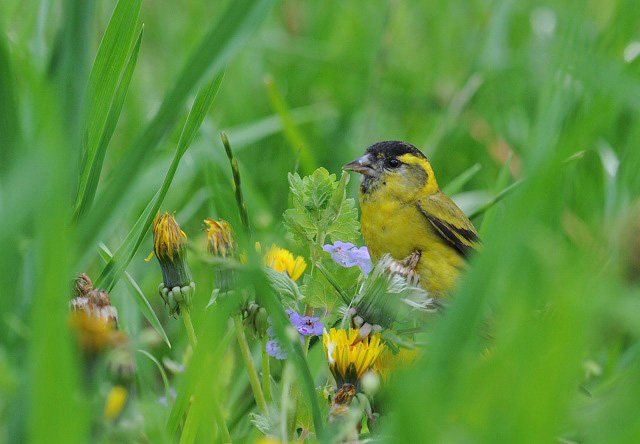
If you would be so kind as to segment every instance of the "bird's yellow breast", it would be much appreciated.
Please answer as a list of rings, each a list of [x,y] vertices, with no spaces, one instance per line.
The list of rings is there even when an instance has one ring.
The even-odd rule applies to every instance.
[[[435,229],[418,209],[414,201],[404,202],[394,198],[389,198],[387,193],[378,191],[367,195],[366,198],[360,195],[362,233],[369,250],[372,259],[375,263],[381,256],[387,253],[397,260],[403,260],[416,250],[420,250],[422,254],[416,270],[420,276],[421,284],[431,293],[435,296],[442,296],[454,286],[460,270],[464,263],[464,259],[439,235]]]

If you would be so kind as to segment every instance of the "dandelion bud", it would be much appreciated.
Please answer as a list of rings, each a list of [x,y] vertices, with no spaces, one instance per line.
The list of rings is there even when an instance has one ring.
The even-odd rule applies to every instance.
[[[244,325],[252,332],[255,337],[259,338],[263,337],[268,327],[268,316],[265,308],[260,306],[255,301],[251,301],[246,303],[246,304],[242,311],[243,321]]]
[[[207,227],[207,234],[208,240],[207,249],[213,256],[225,258],[227,255],[232,256],[235,254],[236,246],[233,230],[229,223],[221,219],[217,221],[208,218],[203,221]],[[233,288],[235,279],[234,272],[223,264],[214,266],[214,271],[215,285],[220,293],[225,293]]]
[[[165,303],[169,306],[171,315],[180,314],[180,306],[190,307],[195,286],[187,261],[186,243],[187,237],[173,217],[166,211],[163,215],[157,214],[153,221],[154,252],[162,269],[163,277],[163,282],[159,287],[159,292]]]
[[[208,218],[203,221],[207,225],[208,247],[208,251],[215,256],[226,257],[228,253],[232,256],[235,251],[236,246],[233,235],[233,230],[230,224],[226,221],[221,219],[218,221]]]

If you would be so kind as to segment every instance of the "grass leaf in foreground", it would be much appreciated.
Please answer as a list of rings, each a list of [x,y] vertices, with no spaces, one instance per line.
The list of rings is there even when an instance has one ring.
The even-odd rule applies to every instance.
[[[133,43],[142,0],[119,0],[103,36],[89,77],[88,100],[87,139],[86,150],[83,154],[83,163],[74,211],[75,218],[81,216],[92,203],[98,183],[106,149],[115,127],[115,121],[112,126],[110,121],[118,119],[122,106],[123,99],[126,94],[139,48],[141,33],[130,56],[130,49]]]
[[[223,66],[258,27],[275,0],[239,0],[232,3],[217,24],[213,25],[184,63],[176,80],[171,88],[166,94],[156,114],[139,136],[134,138],[124,155],[123,159],[114,170],[114,176],[89,215],[84,219],[80,231],[81,242],[85,245],[90,244],[100,237],[100,230],[94,227],[102,227],[113,215],[113,210],[122,200],[130,186],[144,164],[145,159],[177,122],[190,93],[207,74],[213,76],[220,72]]]

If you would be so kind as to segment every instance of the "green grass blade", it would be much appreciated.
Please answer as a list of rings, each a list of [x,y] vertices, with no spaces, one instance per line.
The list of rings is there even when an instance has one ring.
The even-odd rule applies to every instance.
[[[481,164],[476,163],[455,178],[445,186],[444,186],[442,191],[446,194],[451,196],[456,194],[461,191],[464,187],[481,169]]]
[[[91,205],[95,196],[107,148],[115,130],[129,87],[137,61],[144,30],[144,26],[140,32],[125,66],[118,84],[108,108],[108,114],[105,116],[104,125],[101,129],[97,146],[93,147],[93,141],[90,137],[86,155],[88,158],[83,170],[74,212],[74,217],[78,219]]]
[[[84,219],[80,233],[82,240],[85,245],[94,241],[100,235],[94,227],[101,227],[110,216],[113,208],[120,202],[142,166],[147,155],[160,143],[171,128],[176,124],[189,94],[203,78],[207,74],[214,75],[220,72],[223,66],[258,27],[275,0],[239,0],[232,3],[218,23],[211,28],[185,62],[175,82],[164,98],[158,111],[142,133],[132,141],[122,161],[115,170],[114,176],[90,215]]]
[[[511,176],[510,170],[512,158],[512,153],[510,153],[502,166],[495,183],[493,191],[494,196],[495,196],[507,187]],[[487,228],[491,223],[491,221],[495,212],[495,204],[497,200],[494,204],[487,208],[481,225],[480,230],[481,235],[485,233]]]
[[[294,157],[299,157],[303,170],[306,174],[311,174],[316,168],[316,162],[307,142],[301,132],[297,127],[286,103],[272,77],[268,76],[265,80],[267,91],[273,108],[279,116],[282,123],[286,139],[288,141]]]
[[[13,157],[13,152],[17,144],[17,139],[20,132],[17,108],[16,86],[14,83],[14,77],[9,50],[3,29],[0,25],[0,101],[3,105],[0,108],[0,145],[2,148],[0,151],[0,176],[5,177]]]
[[[110,291],[123,273],[142,242],[152,222],[154,216],[158,211],[175,175],[181,159],[193,140],[203,121],[219,89],[224,73],[220,73],[198,92],[192,108],[181,134],[175,154],[161,187],[151,200],[127,236],[123,243],[103,270],[95,284]]]
[[[163,367],[160,363],[153,355],[146,351],[141,349],[136,350],[151,360],[155,365],[158,369],[162,379],[165,392],[165,396],[168,402],[170,399],[170,386],[168,378],[165,371]]]
[[[124,274],[127,285],[134,297],[136,303],[141,312],[150,324],[162,338],[169,348],[171,348],[171,344],[165,331],[147,299],[139,286],[129,273],[125,272]],[[101,256],[107,263],[111,260],[113,256],[109,249],[103,243],[99,243],[99,251]]]

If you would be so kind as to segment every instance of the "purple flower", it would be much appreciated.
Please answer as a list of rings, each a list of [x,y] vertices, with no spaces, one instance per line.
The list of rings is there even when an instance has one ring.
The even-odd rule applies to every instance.
[[[298,322],[293,322],[295,327],[301,335],[308,336],[322,336],[324,329],[324,325],[318,320],[321,318],[315,317],[305,316],[299,318]]]
[[[333,245],[327,244],[323,246],[323,250],[331,254],[332,259],[341,266],[347,268],[355,266],[359,267],[365,276],[372,270],[372,264],[367,247],[355,247],[354,243],[347,242],[335,241]]]
[[[282,360],[286,359],[287,353],[282,350],[278,341],[274,339],[267,342],[266,346],[266,350],[269,355],[277,359]]]
[[[319,317],[303,316],[292,310],[286,310],[289,319],[296,329],[298,331],[301,344],[304,344],[304,336],[321,336],[324,330],[324,326],[320,321]],[[287,357],[287,353],[281,347],[277,339],[273,339],[266,343],[266,350],[269,355],[279,359],[284,359]],[[273,326],[267,328],[267,335],[272,338],[275,338],[275,330]],[[271,323],[271,318],[269,317],[267,322]]]

